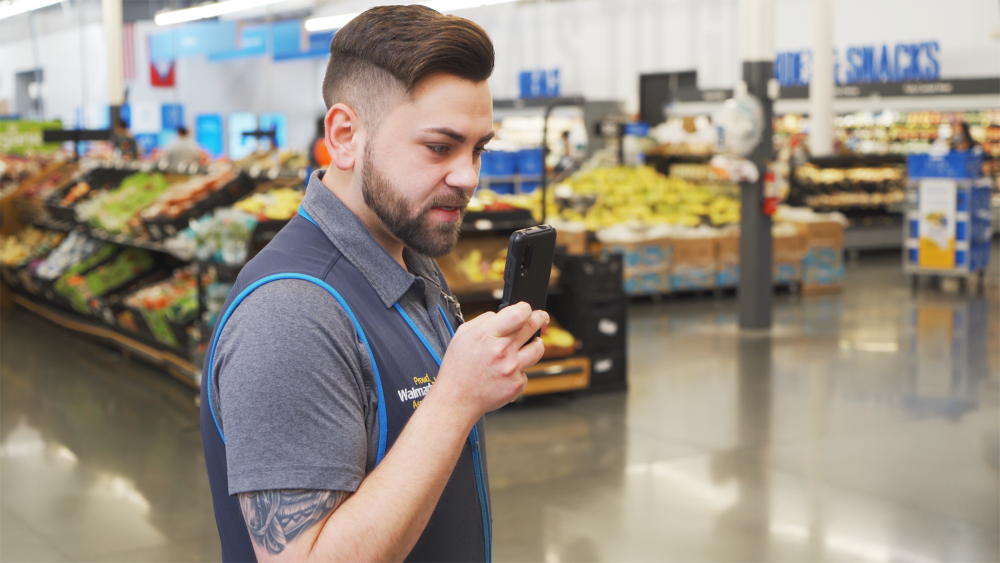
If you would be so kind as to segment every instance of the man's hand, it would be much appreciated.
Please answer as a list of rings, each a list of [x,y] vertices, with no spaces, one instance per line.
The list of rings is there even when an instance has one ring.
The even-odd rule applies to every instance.
[[[470,426],[484,414],[513,401],[525,388],[528,379],[523,371],[538,362],[544,353],[544,346],[540,339],[524,345],[539,330],[549,322],[549,315],[543,311],[533,311],[527,303],[522,302],[505,308],[497,313],[488,312],[460,326],[446,352],[436,381],[431,392],[446,396],[466,416]]]

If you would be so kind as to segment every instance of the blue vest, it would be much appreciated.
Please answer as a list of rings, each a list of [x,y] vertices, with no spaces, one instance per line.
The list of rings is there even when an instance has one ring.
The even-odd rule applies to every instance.
[[[379,438],[376,465],[382,460],[415,410],[424,391],[413,392],[416,378],[436,378],[441,359],[418,328],[399,305],[388,309],[365,278],[339,251],[301,207],[298,213],[258,255],[242,269],[223,309],[207,354],[201,390],[201,433],[224,561],[257,561],[237,498],[229,495],[225,437],[212,409],[210,390],[219,386],[212,376],[217,341],[229,318],[245,297],[261,285],[280,279],[299,279],[314,283],[330,293],[330,307],[342,307],[353,323],[357,336],[367,349],[374,373],[378,397]],[[491,527],[489,489],[484,456],[480,443],[484,428],[482,418],[473,428],[452,474],[425,529],[408,557],[407,561],[491,561]],[[440,306],[437,312],[443,316],[449,329],[456,323]]]

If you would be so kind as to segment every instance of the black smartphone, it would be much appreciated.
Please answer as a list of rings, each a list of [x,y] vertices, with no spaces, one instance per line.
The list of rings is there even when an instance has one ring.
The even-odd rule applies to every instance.
[[[528,303],[533,310],[541,310],[545,308],[556,240],[556,229],[548,224],[515,231],[510,237],[504,275],[505,282],[500,309],[523,301]]]

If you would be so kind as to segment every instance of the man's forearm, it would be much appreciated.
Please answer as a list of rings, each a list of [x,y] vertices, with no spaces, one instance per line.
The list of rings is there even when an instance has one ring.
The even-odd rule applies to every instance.
[[[329,517],[310,552],[310,560],[397,561],[404,559],[415,544],[426,525],[453,471],[475,419],[455,407],[457,401],[447,400],[432,390],[411,418],[389,452],[375,470],[367,476],[355,493]]]

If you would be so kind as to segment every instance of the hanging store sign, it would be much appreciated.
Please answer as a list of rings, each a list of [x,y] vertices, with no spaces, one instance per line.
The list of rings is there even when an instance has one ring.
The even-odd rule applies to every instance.
[[[918,43],[905,43],[874,45],[848,46],[845,50],[834,49],[834,66],[835,84],[840,85],[910,82],[932,82],[940,79],[939,48],[938,41],[925,41]],[[810,49],[778,53],[774,65],[774,75],[782,87],[806,86],[811,82],[813,56]]]
[[[558,69],[551,69],[549,70],[540,70],[522,71],[519,75],[520,98],[524,99],[529,98],[555,98],[560,96],[560,82]]]
[[[1000,95],[1000,77],[988,78],[941,80],[932,82],[890,83],[879,83],[852,85],[835,86],[835,98],[842,98],[894,97],[960,95]],[[675,95],[675,100],[680,102],[721,101],[732,97],[733,90],[689,90],[679,90]],[[781,87],[779,99],[807,99],[809,95],[809,86]]]
[[[8,153],[21,154],[43,152],[51,152],[59,148],[60,143],[43,143],[43,130],[62,130],[62,122],[57,120],[51,121],[3,120],[0,124],[0,153]]]

